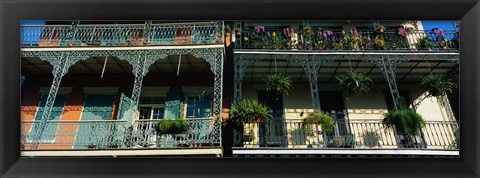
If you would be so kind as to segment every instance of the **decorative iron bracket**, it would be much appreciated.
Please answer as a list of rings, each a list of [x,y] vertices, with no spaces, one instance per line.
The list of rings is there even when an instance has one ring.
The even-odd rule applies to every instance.
[[[381,55],[377,58],[371,58],[363,59],[363,61],[372,63],[379,67],[387,81],[393,101],[395,108],[397,108],[400,104],[400,96],[396,82],[396,76],[395,71],[398,64],[409,61],[410,60],[404,57],[406,56],[398,57],[391,55],[387,56]]]
[[[320,101],[318,87],[318,72],[322,64],[327,62],[331,62],[334,60],[332,59],[317,59],[312,57],[314,56],[309,56],[309,58],[299,59],[292,59],[287,61],[297,62],[300,63],[304,70],[307,78],[310,84],[310,88],[312,99],[312,105],[314,110],[319,111],[321,110]]]

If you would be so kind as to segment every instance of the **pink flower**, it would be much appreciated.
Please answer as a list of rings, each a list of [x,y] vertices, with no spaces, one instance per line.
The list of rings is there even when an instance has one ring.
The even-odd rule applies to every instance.
[[[264,26],[255,26],[255,32],[258,33],[266,31],[265,30]]]
[[[406,30],[403,28],[398,28],[398,30],[397,34],[400,36],[405,37],[406,35]]]

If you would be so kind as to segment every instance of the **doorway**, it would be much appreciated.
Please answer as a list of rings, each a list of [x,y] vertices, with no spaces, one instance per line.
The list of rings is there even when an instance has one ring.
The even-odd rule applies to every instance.
[[[286,137],[284,125],[284,118],[283,120],[284,113],[283,98],[282,96],[270,91],[257,91],[258,97],[258,101],[263,104],[270,108],[273,118],[269,121],[268,127],[264,124],[259,124],[259,137],[260,135],[259,144],[260,147],[281,147],[286,146]]]
[[[353,139],[353,135],[351,134],[349,125],[348,120],[348,116],[346,110],[343,91],[320,91],[319,94],[321,109],[322,112],[331,116],[334,118],[334,129],[333,133],[326,133],[327,139],[327,147],[352,147],[351,143],[347,143],[347,140]]]

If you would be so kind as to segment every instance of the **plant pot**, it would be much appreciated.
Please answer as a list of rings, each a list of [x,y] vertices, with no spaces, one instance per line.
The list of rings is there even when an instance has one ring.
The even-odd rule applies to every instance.
[[[259,124],[261,123],[265,123],[265,119],[263,118],[256,118],[256,123],[260,123]]]

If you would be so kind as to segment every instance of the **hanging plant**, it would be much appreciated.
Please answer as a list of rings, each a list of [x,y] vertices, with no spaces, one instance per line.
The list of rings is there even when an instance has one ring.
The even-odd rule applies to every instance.
[[[384,115],[383,123],[388,127],[395,126],[396,130],[405,136],[409,137],[418,135],[420,134],[420,130],[425,124],[425,122],[421,115],[420,115],[413,110],[411,109],[401,109],[399,110],[394,110],[390,111]]]
[[[360,72],[355,72],[354,70],[350,70],[346,75],[342,75],[335,77],[339,80],[339,84],[344,86],[345,91],[347,95],[354,94],[358,95],[364,92],[366,92],[370,90],[370,88],[373,84],[371,78]]]
[[[269,123],[269,121],[272,117],[270,110],[266,105],[262,104],[255,100],[250,100],[244,99],[233,103],[229,112],[230,121],[238,126],[244,123]]]
[[[429,92],[432,96],[438,96],[444,93],[452,93],[453,90],[457,88],[457,85],[451,81],[451,80],[447,75],[443,74],[430,74],[428,75],[422,79],[421,84],[422,86],[426,87]]]
[[[274,91],[278,94],[280,94],[285,93],[287,96],[288,94],[292,87],[292,80],[288,77],[284,75],[280,74],[275,74],[267,76],[264,80],[265,82],[267,87],[267,91]]]
[[[179,119],[163,119],[156,122],[155,127],[158,135],[159,134],[179,134],[184,133],[188,131],[190,127],[186,120],[181,118],[177,118]]]
[[[319,112],[313,112],[315,113],[310,113],[304,120],[303,118],[302,127],[306,129],[307,129],[308,134],[311,135],[313,134],[313,127],[315,124],[319,124],[322,126],[322,130],[323,132],[328,134],[333,132],[334,124],[333,117],[329,115]]]

